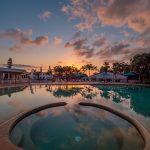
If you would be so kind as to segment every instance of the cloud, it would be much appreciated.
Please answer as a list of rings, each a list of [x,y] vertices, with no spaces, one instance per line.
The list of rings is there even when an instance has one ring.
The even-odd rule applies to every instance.
[[[81,36],[81,32],[79,31],[75,32],[75,34],[73,36],[74,41],[75,40],[79,38]]]
[[[149,29],[150,21],[150,16],[149,18],[150,10],[150,1],[148,0],[105,0],[107,1],[101,0],[93,0],[95,1],[87,0],[71,0],[70,4],[62,7],[62,11],[67,14],[69,15],[69,19],[75,19],[79,17],[80,21],[76,26],[78,30],[82,31],[86,29],[89,31],[92,31],[93,27],[96,23],[99,23],[99,25],[103,25],[119,27],[126,25],[130,28],[137,32],[144,32],[148,27]]]
[[[128,48],[129,48],[130,45],[128,44],[124,44],[126,43],[118,42],[120,43],[116,43],[113,45],[108,45],[105,47],[99,50],[99,52],[97,54],[101,56],[102,58],[106,58],[111,57],[114,55],[120,55],[124,54],[122,55],[129,53],[130,52]]]
[[[49,41],[49,40],[48,36],[39,36],[38,38],[37,36],[35,40],[33,40],[29,38],[22,38],[21,41],[22,44],[29,45],[33,44],[36,45],[43,45],[48,43]]]
[[[125,36],[128,37],[130,35],[129,32],[125,31],[120,32]]]
[[[65,48],[72,48],[73,49],[75,54],[78,56],[83,56],[87,58],[90,58],[94,55],[95,49],[91,47],[88,45],[87,44],[88,40],[87,42],[87,38],[79,38],[81,39],[74,40],[70,42],[68,42],[65,44]]]
[[[54,38],[54,45],[57,46],[63,43],[61,42],[63,41],[61,37],[57,36]]]
[[[87,31],[92,31],[92,29],[93,25],[97,22],[96,13],[95,9],[93,9],[93,4],[95,4],[95,2],[87,0],[71,0],[71,4],[69,5],[65,5],[62,7],[62,11],[65,13],[70,15],[69,20],[75,19],[76,18],[80,18],[82,21],[76,25],[76,28],[81,31],[83,31],[85,29],[89,30]]]
[[[22,47],[19,45],[14,45],[8,49],[13,52],[17,52],[22,50]]]
[[[91,36],[86,36],[79,31],[76,31],[71,40],[67,42],[66,43],[64,46],[66,48],[71,48],[74,52],[74,54],[78,56],[82,56],[88,58],[92,58],[96,54],[100,47],[102,47],[107,44],[108,44],[108,40],[104,34],[96,35],[96,38]]]
[[[68,42],[66,43],[65,43],[64,47],[67,48],[72,48],[73,46],[74,45],[69,42]]]
[[[31,65],[21,64],[13,64],[13,67],[18,68],[25,69],[29,70],[27,69],[35,69],[39,67]],[[2,66],[7,67],[7,64],[3,64]]]
[[[59,61],[56,63],[60,64],[63,64],[63,61]]]
[[[118,1],[116,0],[112,0],[108,2],[106,6],[100,6],[98,12],[98,17],[102,24],[106,25],[110,25],[118,27],[122,27],[123,25],[127,24],[129,28],[133,29],[133,30],[138,32],[142,32],[148,28],[150,23],[150,18],[149,20],[148,14],[150,14],[150,8],[149,1],[147,0],[122,0]]]
[[[49,40],[48,36],[39,36],[34,39],[36,40],[32,40],[31,35],[32,37],[32,29],[29,29],[25,31],[21,31],[23,30],[16,28],[18,29],[11,29],[4,31],[0,33],[0,38],[7,39],[5,40],[11,39],[9,40],[13,41],[13,45],[8,49],[11,51],[19,51],[24,50],[22,49],[26,46],[30,46],[32,45],[41,46],[47,44],[48,44]]]
[[[100,60],[112,62],[121,61],[128,61],[134,56],[137,54],[143,53],[145,52],[149,52],[150,50],[150,46],[144,47],[134,46],[127,42],[117,42],[117,43],[106,45],[106,46],[101,48],[96,54],[96,56],[100,57],[102,59]]]
[[[32,29],[29,29],[25,31],[20,30],[22,29],[17,28],[15,29],[9,29],[0,33],[0,38],[5,38],[8,39],[6,38],[17,40],[23,39],[21,38],[25,37],[23,38],[27,37],[30,37],[32,34]]]
[[[77,23],[75,26],[78,30],[73,36],[73,38],[65,44],[65,48],[72,48],[77,56],[82,56],[88,58],[97,57],[101,57],[102,59],[117,60],[128,60],[137,53],[146,52],[150,51],[150,16],[149,18],[150,12],[150,1],[148,0],[93,0],[95,1],[89,0],[71,0],[70,4],[62,6],[62,11],[69,16],[69,20],[76,19]],[[93,27],[98,27],[99,24],[99,27],[104,27],[108,26],[118,28],[124,36],[129,37],[123,40],[122,37],[115,44],[115,38],[110,40],[106,36],[100,35],[93,40],[91,34],[97,30]],[[82,32],[85,36],[85,32],[81,31],[88,31],[87,37],[82,37]],[[123,29],[131,29],[135,32],[129,32]],[[115,35],[112,36],[115,37]]]
[[[94,41],[93,46],[99,47],[105,45],[107,42],[107,40],[105,36],[99,36],[101,37],[96,37],[98,38]]]
[[[39,17],[40,19],[45,21],[49,19],[51,17],[52,13],[49,11],[45,11],[43,12],[39,15]]]

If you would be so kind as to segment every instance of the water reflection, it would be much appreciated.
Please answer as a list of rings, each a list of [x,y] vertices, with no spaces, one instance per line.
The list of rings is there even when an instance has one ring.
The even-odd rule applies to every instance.
[[[18,86],[20,87],[16,87],[2,88],[0,90],[0,96],[7,95],[8,95],[10,98],[12,94],[15,93],[23,91],[28,87],[26,86]]]
[[[64,97],[72,97],[78,94],[78,92],[79,94],[82,88],[78,87],[76,87],[68,85],[60,85],[62,86],[58,86],[53,88],[53,86],[49,86],[46,90],[50,92],[51,93],[53,93],[53,96],[57,97],[61,97],[59,98]]]
[[[46,90],[53,94],[53,96],[58,97],[73,97],[79,94],[83,97],[87,99],[91,99],[97,96],[98,94],[99,93],[92,88],[94,87],[86,86],[81,87],[83,86],[66,85],[62,85],[60,86],[48,86]]]
[[[130,102],[129,106],[131,107],[129,108],[134,110],[134,111],[147,117],[150,117],[150,100],[149,102],[150,94],[150,88],[146,87],[122,86],[106,86],[102,85],[104,86],[93,86],[100,90],[100,95],[106,99],[112,99],[115,103],[119,103]]]
[[[23,86],[12,88],[8,88],[0,89],[0,122],[4,121],[10,118],[14,115],[25,110],[31,109],[39,106],[54,102],[62,101],[66,101],[69,105],[66,109],[70,110],[72,106],[75,106],[74,109],[75,109],[73,114],[75,119],[78,118],[78,112],[81,113],[79,109],[78,109],[76,105],[81,101],[85,101],[86,100],[91,102],[105,104],[109,106],[114,107],[134,117],[138,120],[142,122],[146,127],[150,129],[150,88],[146,87],[125,86],[117,85],[113,86],[113,85],[61,85],[52,85],[48,86],[42,85],[31,85],[27,87]],[[62,111],[56,111],[52,112],[56,115],[60,115]],[[45,116],[48,114],[45,112],[38,114]]]
[[[39,149],[50,150],[48,149],[58,150],[60,149],[65,150],[80,150],[85,149],[94,150],[98,150],[99,148],[103,150],[110,150],[111,145],[111,150],[115,150],[126,149],[130,150],[134,149],[139,150],[143,148],[143,142],[139,134],[134,127],[124,120],[114,115],[103,110],[97,108],[76,106],[67,108],[67,104],[65,107],[50,108],[45,110],[47,115],[38,115],[41,114],[46,114],[39,112],[27,117],[17,124],[11,135],[12,142],[25,149]],[[57,112],[57,110],[61,112],[58,116],[53,112]],[[16,133],[20,134],[16,137]],[[106,116],[102,119],[101,116]]]
[[[58,98],[67,97],[75,97],[78,95],[85,99],[99,99],[103,98],[103,99],[108,101],[112,101],[115,103],[119,103],[125,105],[125,107],[128,107],[136,112],[141,114],[145,116],[149,116],[150,118],[150,103],[149,99],[150,95],[150,88],[143,87],[125,86],[116,86],[102,85],[84,86],[78,86],[68,85],[64,85],[62,86],[49,86],[45,89],[48,91],[53,94],[53,96]]]

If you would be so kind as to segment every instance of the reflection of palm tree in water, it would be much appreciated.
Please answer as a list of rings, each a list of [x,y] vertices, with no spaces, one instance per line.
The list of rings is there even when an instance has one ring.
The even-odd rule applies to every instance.
[[[122,102],[122,97],[123,99],[127,99],[131,98],[131,93],[130,93],[128,88],[123,87],[119,86],[107,86],[109,85],[103,86],[99,86],[95,85],[97,86],[93,86],[97,88],[101,91],[100,93],[101,97],[104,97],[106,99],[110,99],[112,96],[113,101],[118,102],[116,103]]]
[[[53,90],[51,86],[50,86],[45,90],[50,91],[48,92],[53,93],[53,96],[58,97],[72,97],[77,95],[78,94],[79,94],[83,97],[87,99],[91,99],[97,96],[98,94],[99,93],[92,88],[93,87],[87,86],[83,87],[73,86],[71,87],[67,85],[65,86],[59,86],[54,89]]]
[[[110,99],[109,91],[103,91],[101,92],[100,93],[101,97],[104,97],[106,99]]]
[[[87,86],[83,89],[82,89],[80,93],[82,96],[83,97],[87,99],[92,99],[98,95],[98,92],[94,91],[95,90],[91,87]]]
[[[33,93],[34,95],[34,91],[33,88],[31,84],[29,84],[30,90],[32,95]]]
[[[47,89],[47,91],[49,91],[53,93],[53,96],[58,97],[69,97],[77,95],[79,93],[80,93],[81,88],[77,87],[62,86],[57,87],[55,90],[50,89]]]
[[[49,85],[47,89],[46,87],[46,91],[47,91],[51,93],[52,93],[52,86]]]

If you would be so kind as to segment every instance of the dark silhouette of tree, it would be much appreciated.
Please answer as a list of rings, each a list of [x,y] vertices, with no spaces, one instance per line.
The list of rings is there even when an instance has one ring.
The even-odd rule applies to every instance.
[[[150,83],[150,53],[144,53],[142,54],[138,54],[136,55],[132,58],[130,64],[131,62],[131,67],[132,71],[134,71],[138,73],[140,77],[139,76],[141,83],[145,82],[143,83]]]
[[[11,69],[13,65],[12,58],[9,58],[7,62],[7,66],[10,70]]]
[[[90,77],[91,71],[97,70],[97,67],[95,65],[91,64],[86,64],[88,65],[85,65],[81,67],[81,72],[82,70],[85,74],[86,71],[88,71],[88,74]]]
[[[110,67],[109,62],[104,62],[103,66],[101,66],[100,71],[101,72],[106,72],[106,74],[109,70],[110,72]]]

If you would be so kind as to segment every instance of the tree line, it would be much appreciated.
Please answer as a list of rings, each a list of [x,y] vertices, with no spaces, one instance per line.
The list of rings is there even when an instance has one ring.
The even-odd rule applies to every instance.
[[[80,68],[78,68],[75,66],[64,66],[58,65],[51,68],[50,65],[47,71],[47,74],[52,75],[52,74],[60,77],[65,76],[66,78],[73,77],[73,75],[75,75],[79,77],[88,76],[92,75],[90,74],[92,73],[96,74],[97,73],[106,72],[111,72],[115,74],[124,74],[130,72],[135,72],[139,75],[139,79],[141,83],[150,83],[150,52],[148,53],[138,54],[133,57],[128,63],[124,62],[115,62],[110,65],[110,63],[108,62],[104,62],[104,64],[99,68],[96,66],[92,64],[88,64],[84,65]],[[13,63],[11,58],[10,57],[7,63],[8,68],[11,68]]]

